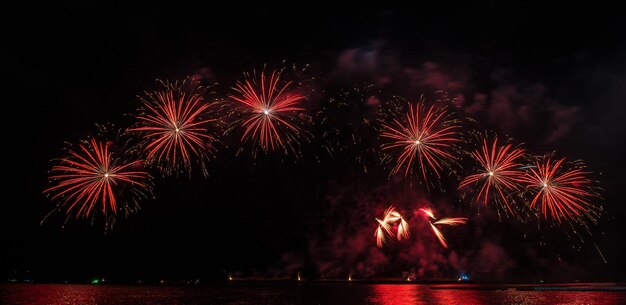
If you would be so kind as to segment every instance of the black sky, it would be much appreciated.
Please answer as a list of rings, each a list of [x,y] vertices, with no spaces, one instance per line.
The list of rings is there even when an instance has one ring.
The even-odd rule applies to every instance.
[[[425,63],[436,63],[439,69],[465,83],[456,93],[473,99],[474,93],[495,91],[499,79],[529,95],[539,86],[547,91],[534,108],[549,102],[579,109],[564,135],[548,143],[538,130],[527,126],[510,132],[538,153],[556,150],[567,157],[584,159],[602,182],[609,217],[593,232],[609,263],[604,265],[590,244],[579,252],[563,250],[568,267],[575,275],[594,280],[624,280],[626,248],[619,233],[626,214],[623,191],[625,167],[623,161],[626,84],[626,24],[615,8],[569,7],[470,5],[448,7],[420,6],[419,10],[394,9],[384,10],[335,10],[316,8],[289,11],[268,9],[223,11],[186,5],[150,5],[44,4],[9,11],[1,26],[0,67],[3,76],[2,99],[6,135],[3,142],[5,183],[0,218],[0,280],[28,271],[38,280],[81,280],[100,275],[118,280],[173,278],[220,278],[223,270],[271,276],[290,272],[286,262],[292,262],[310,274],[320,275],[310,240],[321,240],[329,228],[320,220],[330,216],[328,198],[355,182],[381,186],[387,184],[387,175],[364,177],[356,164],[340,161],[320,163],[305,159],[295,163],[261,156],[254,165],[250,159],[224,151],[210,167],[211,176],[156,179],[155,200],[144,201],[141,212],[120,223],[106,236],[101,228],[73,222],[62,229],[60,217],[40,225],[40,221],[53,206],[42,194],[51,159],[62,153],[63,141],[75,141],[96,133],[94,123],[110,122],[127,127],[138,104],[137,93],[154,88],[156,78],[173,80],[201,72],[221,85],[220,92],[225,94],[244,71],[287,61],[312,65],[319,74],[320,88],[331,82],[363,82],[378,74],[392,77],[406,68],[423,69]],[[503,242],[510,257],[528,280],[554,276],[551,272],[532,271],[555,260],[554,253],[537,254],[535,262]],[[376,65],[355,71],[341,72],[341,58],[348,50],[376,59]],[[408,95],[448,88],[406,87],[395,84],[384,89]],[[558,124],[562,117],[549,117]],[[515,238],[520,232],[506,232]]]

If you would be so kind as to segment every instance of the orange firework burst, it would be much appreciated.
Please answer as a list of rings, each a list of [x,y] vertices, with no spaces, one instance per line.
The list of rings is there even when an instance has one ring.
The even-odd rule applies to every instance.
[[[189,170],[194,159],[200,163],[205,174],[204,162],[213,146],[211,144],[215,139],[210,135],[207,124],[216,120],[208,117],[210,105],[200,93],[201,88],[183,81],[182,83],[162,83],[163,89],[146,94],[143,99],[143,110],[137,117],[139,123],[137,127],[129,128],[129,132],[139,132],[144,141],[142,148],[146,155],[146,160],[150,163],[156,163],[167,174],[177,172],[182,168]]]
[[[485,206],[491,199],[499,205],[504,205],[507,211],[513,214],[515,213],[511,204],[511,193],[521,189],[520,184],[523,180],[524,173],[522,169],[521,159],[525,152],[523,148],[514,148],[511,144],[499,145],[497,136],[490,142],[484,137],[483,144],[480,150],[476,150],[472,152],[472,156],[480,164],[481,168],[478,173],[467,176],[460,184],[459,189],[472,184],[479,188],[474,200],[477,202],[482,202]]]
[[[446,239],[442,232],[438,229],[437,225],[446,225],[455,226],[461,224],[465,224],[468,219],[460,217],[454,218],[446,218],[438,219],[434,215],[432,209],[428,208],[422,208],[418,209],[434,221],[429,220],[429,224],[433,232],[437,238],[440,243],[444,248],[448,248],[448,244]]]
[[[383,130],[379,136],[392,141],[381,146],[384,151],[390,151],[389,157],[395,157],[395,164],[392,170],[393,175],[403,170],[406,177],[414,167],[418,167],[424,180],[427,181],[427,171],[432,170],[438,179],[445,165],[454,158],[451,152],[452,145],[460,140],[457,130],[461,127],[454,121],[449,119],[450,114],[445,107],[438,107],[434,105],[428,108],[421,102],[409,104],[409,111],[404,115],[397,116],[389,123],[382,124]]]
[[[584,165],[580,162],[573,163],[569,168],[564,158],[556,161],[544,157],[543,160],[537,160],[534,167],[529,167],[524,178],[527,188],[533,196],[533,198],[530,204],[530,209],[540,204],[543,217],[546,219],[551,218],[559,223],[563,221],[584,221],[585,218],[595,222],[598,214],[599,208],[591,203],[592,198],[600,196],[593,189],[593,181],[588,178],[589,172],[584,171]]]
[[[69,150],[69,156],[59,159],[59,164],[52,167],[50,179],[52,186],[44,190],[44,194],[50,195],[53,201],[59,199],[67,206],[67,214],[74,211],[77,217],[81,216],[89,217],[98,205],[105,216],[110,212],[116,214],[119,209],[129,209],[130,204],[136,205],[138,198],[146,195],[151,187],[149,175],[146,171],[142,170],[142,165],[140,161],[125,162],[113,155],[109,150],[109,144],[91,139],[91,141],[79,145],[79,150]],[[120,198],[124,199],[124,205],[120,207]]]
[[[407,221],[403,218],[399,212],[398,213],[392,205],[389,208],[385,210],[383,221],[377,218],[376,219],[378,226],[375,232],[376,243],[381,248],[386,241],[386,235],[394,236],[391,229],[393,224],[398,223],[397,228],[396,236],[398,240],[407,239],[410,237],[409,226]]]
[[[260,75],[258,83],[255,79],[247,79],[243,82],[238,82],[235,89],[239,95],[231,95],[230,98],[242,105],[241,111],[244,118],[240,124],[244,131],[241,140],[250,139],[264,151],[275,150],[279,148],[286,150],[297,143],[301,134],[301,120],[299,116],[305,110],[302,106],[302,102],[307,98],[303,95],[290,90],[291,81],[281,84],[281,72],[274,70],[268,78],[263,70]]]

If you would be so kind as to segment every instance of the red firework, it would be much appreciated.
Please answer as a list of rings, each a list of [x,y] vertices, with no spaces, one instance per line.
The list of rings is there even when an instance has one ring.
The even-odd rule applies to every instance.
[[[527,189],[534,195],[529,208],[534,208],[538,203],[541,207],[541,210],[545,219],[550,217],[558,222],[574,220],[581,220],[586,217],[594,221],[597,213],[597,207],[590,202],[591,198],[599,196],[592,189],[593,182],[586,176],[590,173],[584,171],[581,165],[566,168],[564,161],[566,159],[561,159],[556,162],[548,158],[545,158],[541,161],[536,161],[535,166],[529,168],[524,177]]]
[[[178,170],[181,166],[189,169],[195,156],[201,163],[211,148],[211,142],[215,140],[209,133],[207,124],[216,120],[207,118],[211,104],[207,103],[197,91],[201,88],[186,85],[186,81],[181,84],[164,84],[165,89],[146,94],[143,100],[143,112],[136,117],[139,121],[138,127],[130,128],[129,132],[139,132],[145,141],[143,149],[146,153],[146,161],[159,164],[162,170],[169,174]]]
[[[410,104],[410,109],[404,118],[394,118],[391,124],[382,124],[383,128],[381,136],[393,141],[383,144],[381,149],[394,151],[395,156],[395,165],[391,174],[396,174],[403,168],[406,177],[414,166],[418,166],[425,181],[427,180],[427,169],[431,169],[439,177],[441,172],[450,159],[454,158],[449,151],[454,143],[460,141],[457,130],[460,126],[448,118],[451,114],[443,107],[430,106],[427,111],[422,101],[415,104]]]
[[[514,213],[511,203],[509,199],[512,191],[519,191],[521,188],[520,184],[523,180],[524,173],[521,168],[520,160],[525,153],[524,149],[520,148],[514,148],[511,144],[499,145],[497,136],[492,143],[488,143],[487,139],[483,139],[483,144],[480,150],[476,150],[472,152],[473,158],[480,163],[482,168],[480,172],[466,177],[460,184],[459,189],[472,184],[476,185],[480,190],[476,193],[475,202],[482,202],[486,205],[491,197],[497,203],[505,205],[509,212]]]
[[[141,169],[141,161],[124,162],[113,156],[109,149],[108,144],[91,139],[89,143],[79,144],[79,151],[69,150],[69,157],[60,159],[60,163],[52,167],[50,179],[52,186],[44,190],[44,194],[50,195],[53,200],[60,199],[68,205],[67,210],[68,214],[77,208],[76,216],[88,217],[98,205],[105,216],[109,211],[116,215],[118,208],[118,202],[122,191],[129,195],[124,197],[128,203],[136,203],[136,196],[144,196],[150,190],[149,174]]]
[[[265,151],[281,148],[285,149],[288,145],[297,140],[301,132],[297,122],[298,116],[304,109],[300,104],[306,99],[304,95],[290,92],[289,88],[292,82],[290,81],[281,86],[280,81],[281,72],[274,70],[269,78],[266,77],[265,72],[261,72],[258,84],[255,80],[246,80],[242,83],[238,82],[235,89],[239,94],[229,96],[235,101],[242,105],[245,118],[241,124],[244,130],[241,140],[250,139],[259,145]]]

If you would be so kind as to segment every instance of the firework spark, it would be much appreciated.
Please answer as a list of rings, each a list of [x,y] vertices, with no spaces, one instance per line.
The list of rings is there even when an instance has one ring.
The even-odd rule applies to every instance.
[[[446,239],[442,232],[437,227],[437,225],[447,225],[454,226],[467,223],[467,218],[460,217],[454,218],[450,218],[446,217],[446,218],[437,219],[434,215],[432,209],[428,208],[422,208],[418,210],[423,213],[433,220],[434,222],[429,220],[429,224],[433,232],[441,244],[444,248],[448,248],[448,244]]]
[[[263,151],[275,150],[279,148],[285,149],[297,142],[301,134],[301,129],[299,125],[299,116],[305,109],[300,105],[307,98],[299,93],[290,92],[291,80],[280,86],[281,72],[276,70],[267,78],[265,72],[261,72],[259,81],[247,79],[243,82],[238,82],[235,89],[239,95],[231,95],[230,98],[242,105],[245,118],[240,125],[244,130],[241,140],[252,139]]]
[[[67,215],[74,211],[77,217],[81,216],[89,217],[98,205],[105,216],[110,212],[116,214],[122,197],[126,199],[125,204],[136,203],[137,196],[144,196],[150,189],[149,177],[148,172],[141,170],[141,161],[124,162],[116,157],[110,152],[108,143],[101,142],[91,139],[91,141],[79,145],[79,150],[69,150],[69,156],[58,160],[59,164],[52,167],[50,179],[52,186],[44,190],[44,194],[50,195],[53,201],[59,199],[67,206]],[[122,193],[129,195],[123,197]]]
[[[520,148],[514,148],[511,144],[499,145],[497,136],[490,144],[485,137],[483,144],[480,150],[476,150],[472,152],[473,158],[478,161],[481,167],[481,172],[466,177],[460,184],[459,189],[474,183],[479,189],[474,201],[481,202],[486,206],[490,198],[498,204],[505,206],[510,213],[514,213],[511,200],[511,192],[518,191],[521,189],[520,183],[522,182],[524,173],[521,169],[522,165],[519,161],[525,153],[524,149]]]
[[[459,125],[449,119],[450,113],[443,107],[430,106],[427,110],[422,100],[415,104],[411,103],[405,117],[400,116],[392,119],[391,123],[382,124],[383,130],[379,136],[392,141],[382,145],[382,151],[391,151],[395,158],[395,164],[392,170],[393,175],[403,170],[406,177],[414,167],[418,167],[424,180],[427,181],[427,171],[432,170],[436,176],[440,177],[441,172],[449,161],[454,158],[450,151],[454,143],[460,141],[458,131]]]
[[[548,158],[541,160],[537,160],[534,167],[529,167],[524,178],[527,188],[533,196],[532,200],[529,205],[531,209],[540,204],[542,214],[545,219],[551,218],[559,223],[566,221],[582,221],[587,218],[595,222],[598,208],[591,203],[591,199],[599,195],[593,191],[593,184],[592,180],[588,178],[589,172],[584,172],[582,163],[574,163],[571,168],[566,167],[565,159],[554,161]]]
[[[177,83],[162,83],[165,88],[154,92],[148,93],[142,98],[143,106],[142,113],[136,117],[139,122],[138,127],[130,128],[129,132],[139,132],[144,142],[143,149],[146,153],[146,160],[150,163],[156,163],[167,174],[177,172],[182,168],[190,169],[193,157],[203,165],[203,160],[207,157],[215,138],[210,135],[206,124],[217,120],[208,118],[210,105],[200,93],[201,88],[182,81],[181,85]]]

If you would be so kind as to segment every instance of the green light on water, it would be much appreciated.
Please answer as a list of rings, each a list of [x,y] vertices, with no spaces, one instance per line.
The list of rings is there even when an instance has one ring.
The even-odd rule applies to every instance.
[[[98,279],[93,279],[91,282],[91,284],[99,284],[100,282],[100,280]]]

